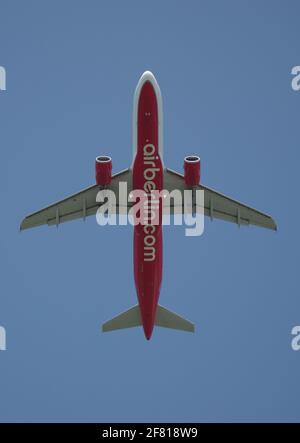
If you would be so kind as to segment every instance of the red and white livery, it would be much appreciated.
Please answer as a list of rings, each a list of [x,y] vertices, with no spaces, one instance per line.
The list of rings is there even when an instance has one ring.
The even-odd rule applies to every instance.
[[[116,174],[112,174],[112,159],[107,156],[96,157],[96,184],[49,206],[26,217],[21,224],[21,230],[46,224],[55,225],[68,221],[96,214],[101,204],[96,197],[100,190],[110,190],[114,192],[118,201],[121,181],[127,183],[128,194],[137,190],[142,191],[150,202],[152,191],[172,190],[204,190],[204,214],[212,219],[216,218],[242,225],[254,225],[276,230],[276,224],[270,216],[230,198],[203,185],[200,181],[200,158],[194,154],[184,158],[184,175],[164,167],[163,154],[163,117],[161,92],[154,75],[147,70],[139,80],[134,96],[133,119],[133,159],[131,167]],[[162,279],[163,255],[162,204],[160,199],[156,202],[157,220],[154,224],[149,218],[143,223],[134,224],[134,275],[138,304],[103,324],[102,331],[107,331],[142,326],[146,338],[150,339],[155,326],[194,332],[194,324],[158,304]],[[119,214],[121,205],[117,205],[115,211]],[[196,211],[197,202],[193,200],[193,207]],[[183,202],[180,211],[184,209]]]

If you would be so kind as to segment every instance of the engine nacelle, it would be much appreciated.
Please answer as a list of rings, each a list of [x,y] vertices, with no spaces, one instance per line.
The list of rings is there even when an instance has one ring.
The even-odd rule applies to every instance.
[[[192,155],[194,156],[188,156],[184,158],[184,176],[185,184],[188,186],[197,186],[200,182],[200,156],[196,156]]]
[[[112,161],[111,157],[107,156],[97,156],[96,159],[95,165],[96,181],[97,185],[106,186],[106,185],[110,184],[112,175]]]

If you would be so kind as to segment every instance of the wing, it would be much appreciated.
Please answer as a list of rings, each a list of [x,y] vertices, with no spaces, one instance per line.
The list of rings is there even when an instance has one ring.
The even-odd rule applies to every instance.
[[[272,217],[222,194],[207,187],[199,184],[196,189],[204,190],[204,212],[206,216],[210,216],[211,219],[216,218],[235,223],[239,225],[254,225],[274,230],[278,230],[276,224]],[[185,185],[184,177],[183,175],[169,169],[166,169],[164,175],[164,188],[170,192],[175,189],[183,191],[190,188]]]
[[[61,223],[80,218],[84,218],[88,216],[96,214],[100,204],[96,202],[96,195],[103,187],[98,185],[94,185],[81,191],[25,217],[20,226],[21,231],[22,230],[46,224],[51,225],[57,225]],[[127,169],[114,175],[110,185],[105,187],[105,189],[109,189],[115,192],[117,203],[119,202],[119,182],[126,182],[128,191],[130,193],[132,184],[131,175],[131,170]]]

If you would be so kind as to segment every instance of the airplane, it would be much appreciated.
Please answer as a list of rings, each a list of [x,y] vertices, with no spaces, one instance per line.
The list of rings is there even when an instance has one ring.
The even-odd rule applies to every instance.
[[[96,198],[99,190],[111,190],[119,197],[119,184],[124,181],[128,187],[128,192],[139,189],[147,191],[165,189],[171,192],[176,189],[182,192],[186,190],[204,190],[204,206],[203,211],[206,216],[242,225],[255,225],[277,231],[276,224],[272,217],[203,185],[200,180],[200,157],[196,155],[189,155],[184,158],[184,174],[179,173],[165,167],[163,161],[163,121],[162,98],[159,86],[155,77],[149,70],[142,74],[135,89],[133,107],[133,159],[131,167],[112,175],[112,158],[105,155],[96,158],[96,183],[81,191],[25,217],[20,226],[21,230],[47,224],[51,226],[96,214],[100,204]],[[154,326],[169,328],[193,333],[195,328],[192,322],[165,308],[158,303],[162,278],[162,260],[163,256],[162,219],[160,209],[158,225],[136,224],[134,227],[133,252],[134,262],[134,277],[138,303],[128,310],[105,322],[102,326],[103,332],[121,329],[142,326],[147,340],[151,338]],[[121,213],[121,206],[116,205],[115,212]],[[196,204],[193,200],[193,209]]]

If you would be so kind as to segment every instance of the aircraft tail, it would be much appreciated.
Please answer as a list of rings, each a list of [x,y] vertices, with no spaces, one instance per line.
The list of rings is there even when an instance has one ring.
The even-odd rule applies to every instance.
[[[194,332],[195,328],[194,324],[188,320],[169,310],[160,305],[157,306],[155,324],[156,326],[168,328],[185,331],[190,332]]]
[[[111,331],[113,330],[129,328],[139,326],[143,325],[142,324],[141,319],[140,310],[138,305],[135,305],[135,306],[111,319],[106,322],[102,325],[102,331],[105,332]]]
[[[194,332],[195,329],[194,324],[175,313],[159,305],[157,307],[155,322],[155,325],[161,327],[185,331],[190,332]],[[102,325],[102,331],[106,332],[114,330],[123,329],[140,326],[142,326],[142,322],[139,305],[135,305],[135,306],[111,319],[106,322]]]

